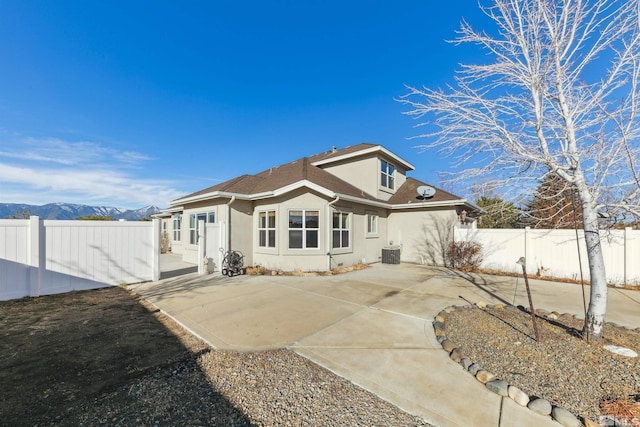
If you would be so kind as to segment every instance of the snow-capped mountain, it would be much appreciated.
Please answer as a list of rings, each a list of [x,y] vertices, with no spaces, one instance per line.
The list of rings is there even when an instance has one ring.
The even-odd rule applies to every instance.
[[[159,207],[153,206],[147,206],[139,209],[129,210],[120,208],[100,206],[94,206],[66,203],[53,203],[39,206],[35,205],[8,203],[0,203],[0,219],[9,218],[21,218],[27,215],[38,216],[42,219],[73,220],[79,217],[94,216],[110,216],[114,219],[137,220],[147,218],[151,215],[160,211]]]

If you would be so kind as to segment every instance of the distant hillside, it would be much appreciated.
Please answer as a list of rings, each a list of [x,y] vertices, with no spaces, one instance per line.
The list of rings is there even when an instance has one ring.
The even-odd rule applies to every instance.
[[[23,211],[27,211],[32,216],[38,216],[43,219],[72,220],[91,215],[105,216],[109,215],[117,220],[122,219],[134,221],[140,219],[147,218],[151,215],[160,211],[159,207],[153,206],[148,206],[134,210],[128,210],[119,208],[99,206],[101,207],[76,204],[64,203],[53,203],[39,206],[35,205],[8,203],[0,203],[0,219],[5,219],[14,216],[19,217]]]

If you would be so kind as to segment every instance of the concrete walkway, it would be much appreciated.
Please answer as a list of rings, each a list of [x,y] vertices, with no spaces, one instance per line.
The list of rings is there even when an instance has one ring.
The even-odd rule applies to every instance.
[[[432,326],[433,317],[445,306],[467,304],[459,296],[471,301],[502,302],[527,305],[526,291],[521,278],[489,276],[461,276],[448,270],[407,264],[397,265],[377,264],[368,269],[337,276],[322,277],[240,276],[229,278],[216,274],[204,276],[193,274],[130,287],[216,348],[245,351],[287,347],[359,385],[401,408],[438,426],[559,426],[555,422],[521,407],[511,400],[492,393],[448,357],[436,340]],[[583,312],[581,286],[530,280],[535,307],[578,314]],[[634,327],[640,326],[640,293],[610,289],[607,320]]]

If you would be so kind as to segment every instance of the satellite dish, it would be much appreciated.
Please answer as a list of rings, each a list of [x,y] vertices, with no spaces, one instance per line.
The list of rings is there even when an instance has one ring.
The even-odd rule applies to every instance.
[[[432,197],[435,193],[436,192],[435,188],[425,185],[423,186],[419,186],[417,189],[418,194],[420,198],[424,199]]]

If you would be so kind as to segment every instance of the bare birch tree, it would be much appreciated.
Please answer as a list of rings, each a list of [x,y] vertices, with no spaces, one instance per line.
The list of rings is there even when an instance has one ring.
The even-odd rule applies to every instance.
[[[436,148],[453,157],[456,165],[463,167],[457,178],[469,184],[475,181],[501,180],[503,190],[531,194],[536,181],[549,172],[556,175],[575,191],[580,201],[591,280],[590,302],[584,328],[592,340],[601,340],[607,300],[607,284],[599,233],[599,211],[612,215],[640,215],[639,140],[638,109],[640,105],[640,41],[638,0],[495,0],[488,3],[481,0],[480,7],[496,26],[480,32],[463,20],[456,43],[475,43],[488,54],[486,63],[463,65],[454,78],[455,83],[443,89],[409,87],[406,95],[399,100],[409,108],[405,113],[417,119],[424,132],[415,136],[429,140],[420,146],[425,150]]]

